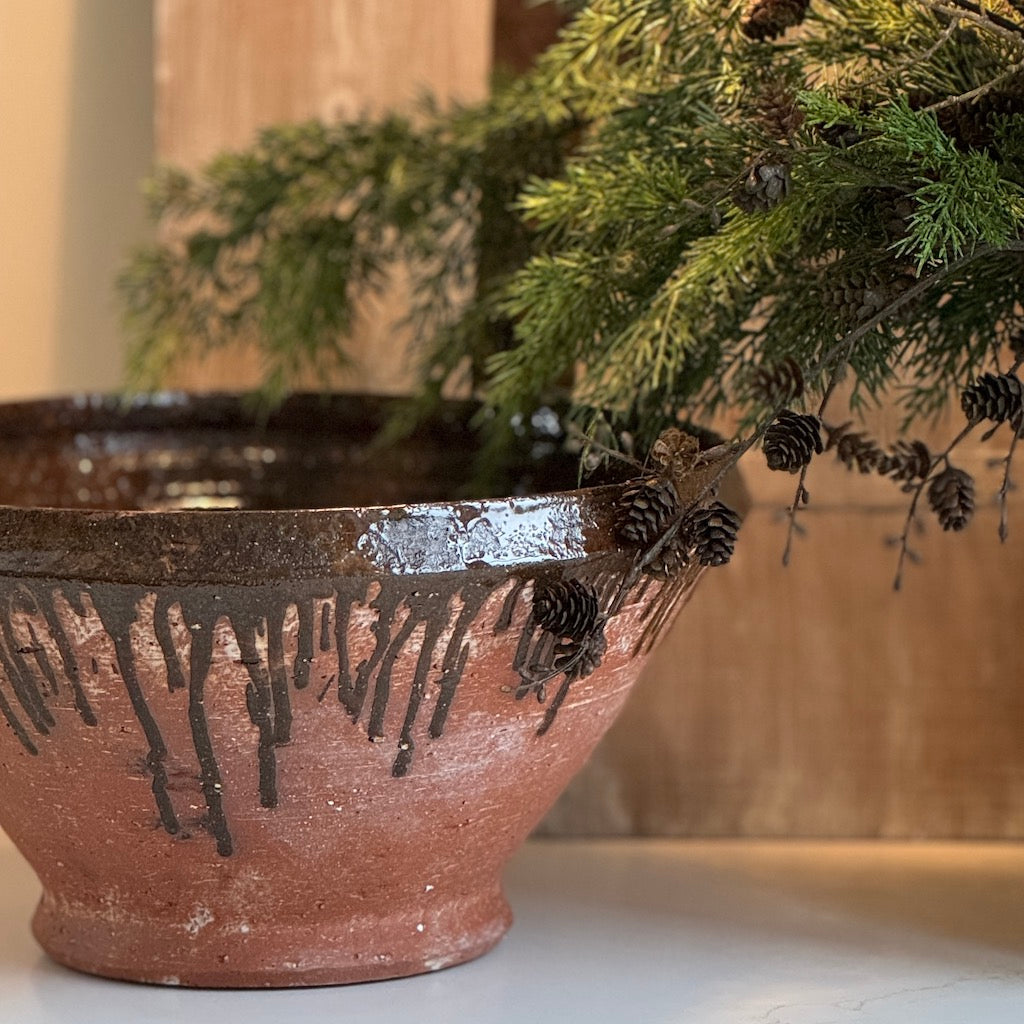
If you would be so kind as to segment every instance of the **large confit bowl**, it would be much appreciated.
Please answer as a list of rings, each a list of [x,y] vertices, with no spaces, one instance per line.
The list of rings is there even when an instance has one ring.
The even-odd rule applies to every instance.
[[[385,399],[297,396],[262,425],[232,396],[159,396],[126,405],[100,398],[0,405],[0,824],[36,871],[44,889],[32,928],[53,959],[83,971],[144,982],[221,987],[331,984],[401,976],[455,965],[491,949],[512,921],[499,881],[503,866],[609,727],[650,650],[700,573],[695,567],[670,582],[634,579],[635,552],[616,543],[614,524],[621,485],[575,490],[575,467],[557,457],[558,417],[543,409],[527,432],[522,473],[492,500],[451,500],[471,461],[464,406],[454,406],[385,456],[367,445],[389,410]],[[562,647],[535,619],[536,588],[571,579],[593,586],[601,597],[603,638],[586,671],[552,669]]]

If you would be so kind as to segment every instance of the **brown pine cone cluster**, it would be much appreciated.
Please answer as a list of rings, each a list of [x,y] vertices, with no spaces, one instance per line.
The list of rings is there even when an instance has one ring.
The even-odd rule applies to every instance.
[[[600,628],[600,615],[598,595],[593,585],[573,578],[536,586],[533,601],[533,614],[537,624],[557,637],[580,643]]]
[[[933,479],[928,491],[928,500],[931,507],[936,514],[944,531],[960,531],[968,525],[974,510],[974,483],[971,475],[960,469],[950,466]]]
[[[780,202],[789,194],[791,181],[788,165],[781,159],[758,161],[749,168],[742,184],[733,195],[733,200],[738,207],[746,213],[763,212],[768,211]]]
[[[835,451],[837,459],[849,468],[863,474],[878,472],[887,457],[880,447],[864,433],[851,431],[852,422],[836,427],[826,427],[828,438],[825,446],[827,451]]]
[[[700,564],[706,566],[717,566],[725,564],[731,559],[734,550],[741,519],[736,512],[721,502],[716,501],[705,507],[694,512],[687,526],[687,535],[693,547],[695,556]]]
[[[824,304],[834,309],[844,323],[861,323],[877,315],[904,292],[909,286],[912,280],[901,272],[870,270],[859,270],[850,272],[837,278],[831,277],[825,280],[822,289],[822,300]]]
[[[663,533],[667,525],[678,513],[679,502],[677,490],[671,480],[657,477],[647,477],[635,481],[626,486],[620,499],[618,533],[626,541],[641,547],[647,547]]]
[[[813,455],[821,453],[824,449],[821,433],[821,422],[817,416],[798,413],[787,409],[781,411],[764,435],[763,448],[769,469],[794,473],[809,464]]]
[[[930,451],[926,445],[919,440],[909,442],[898,440],[880,462],[877,470],[880,474],[898,482],[912,482],[926,479],[931,470],[933,459]]]
[[[1024,417],[1024,389],[1019,378],[1011,374],[998,374],[984,373],[961,392],[961,407],[969,422],[973,424],[986,420],[996,423],[1009,422],[1014,430],[1019,431]]]
[[[784,81],[767,81],[759,90],[754,106],[754,115],[770,137],[780,140],[788,139],[801,127],[805,119],[804,113],[797,103],[796,90]]]
[[[771,40],[781,35],[788,29],[802,23],[809,6],[809,0],[753,0],[741,25],[741,31],[749,38],[756,41]]]
[[[800,364],[790,356],[783,360],[759,367],[751,375],[751,392],[754,397],[769,407],[775,407],[788,404],[801,398],[804,392],[805,384]]]

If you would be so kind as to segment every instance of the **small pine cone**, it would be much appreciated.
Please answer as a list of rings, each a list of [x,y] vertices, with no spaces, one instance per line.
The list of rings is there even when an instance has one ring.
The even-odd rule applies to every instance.
[[[809,6],[809,0],[753,0],[741,25],[741,31],[749,38],[756,41],[770,40],[782,35],[786,30],[802,22]]]
[[[671,480],[655,477],[649,477],[633,481],[625,487],[620,499],[620,516],[618,526],[619,536],[628,542],[643,547],[649,546],[664,530],[667,524],[677,514],[679,501],[676,489]]]
[[[805,119],[805,115],[797,103],[796,92],[782,81],[770,81],[764,86],[756,100],[756,116],[771,137],[781,140],[789,138],[801,127]]]
[[[880,475],[887,476],[896,481],[912,482],[925,479],[931,471],[932,457],[928,447],[921,441],[906,442],[901,440],[897,442],[879,463],[877,470]]]
[[[751,378],[751,389],[754,396],[768,406],[786,405],[802,397],[804,390],[804,379],[800,365],[790,356],[779,362],[757,368]]]
[[[534,618],[541,627],[558,637],[580,642],[595,631],[599,624],[599,604],[597,592],[593,585],[571,578],[540,587],[535,591],[533,603]]]
[[[672,578],[679,574],[689,562],[689,553],[690,541],[688,533],[680,529],[667,544],[643,567],[644,571],[658,579],[665,580]]]
[[[896,199],[882,211],[882,225],[888,237],[894,240],[902,239],[907,235],[916,209],[915,201],[902,195]]]
[[[841,320],[851,323],[859,323],[867,320],[879,313],[902,293],[910,284],[910,278],[904,273],[886,273],[873,271],[853,271],[835,280],[826,281],[822,291],[822,299],[825,304],[835,309]]]
[[[816,130],[821,139],[829,145],[839,148],[847,148],[863,141],[866,136],[864,132],[851,124],[841,122],[835,124],[818,126]]]
[[[943,530],[960,531],[968,525],[974,510],[974,481],[969,473],[954,467],[948,467],[934,479],[928,490],[928,498],[930,506],[937,515]]]
[[[730,560],[733,553],[740,524],[740,519],[736,512],[721,502],[716,501],[706,507],[694,512],[688,524],[687,535],[695,550],[696,558],[702,566],[716,566],[725,564]]]
[[[750,213],[767,211],[779,203],[790,193],[790,169],[784,161],[776,160],[759,162],[750,167],[742,185],[733,195],[733,199],[737,206],[745,212]]]
[[[965,388],[961,395],[961,406],[966,417],[971,424],[987,420],[997,423],[1009,421],[1015,430],[1019,430],[1024,412],[1024,391],[1020,380],[1014,375],[985,373]]]
[[[820,454],[824,448],[821,436],[821,422],[817,416],[797,413],[790,410],[783,410],[768,428],[764,436],[763,447],[769,469],[795,473],[808,464],[814,454]]]
[[[602,627],[581,640],[567,641],[558,648],[551,666],[558,672],[572,673],[579,679],[590,675],[601,663],[607,648],[607,642]]]
[[[861,475],[877,471],[886,458],[885,454],[867,435],[849,430],[850,423],[834,428],[827,428],[828,438],[826,450],[835,450],[837,459],[851,470],[856,469]]]
[[[963,149],[982,149],[990,146],[996,141],[998,118],[1022,114],[1024,110],[1024,101],[1021,78],[1017,76],[1008,82],[1006,88],[990,91],[972,101],[955,103],[941,108],[936,113],[940,128]]]

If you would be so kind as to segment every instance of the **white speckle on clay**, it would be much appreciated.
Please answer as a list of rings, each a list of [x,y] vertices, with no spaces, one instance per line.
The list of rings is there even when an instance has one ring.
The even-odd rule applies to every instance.
[[[207,907],[201,906],[197,906],[193,911],[192,915],[189,920],[185,923],[184,928],[191,938],[195,938],[201,930],[213,922],[214,918],[213,914]]]
[[[179,977],[174,975],[170,975],[159,979],[159,984],[167,986],[180,986],[181,982]]]
[[[241,922],[238,927],[238,932],[242,934],[249,934],[251,931],[251,926],[246,922]]]
[[[421,933],[425,931],[425,925],[421,922],[416,925],[416,932]]]
[[[430,892],[434,890],[435,886],[432,884],[426,884],[424,890],[424,892]]]

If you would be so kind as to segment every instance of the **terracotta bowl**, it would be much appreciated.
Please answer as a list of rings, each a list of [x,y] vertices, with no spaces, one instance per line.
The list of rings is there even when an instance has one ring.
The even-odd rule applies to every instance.
[[[0,824],[38,873],[44,891],[32,925],[39,943],[58,962],[92,973],[153,983],[221,987],[317,985],[401,976],[455,965],[491,949],[511,923],[499,880],[503,864],[548,808],[612,722],[651,647],[694,582],[696,569],[668,583],[629,579],[635,553],[615,542],[617,485],[571,491],[576,471],[569,460],[530,458],[500,499],[450,501],[472,458],[463,408],[455,406],[385,459],[365,445],[388,411],[386,400],[298,396],[260,427],[232,397],[162,396],[124,407],[106,398],[0,406]],[[534,594],[571,579],[600,595],[602,636],[583,653],[537,623]],[[558,450],[558,418],[543,410],[522,433],[528,457]]]

